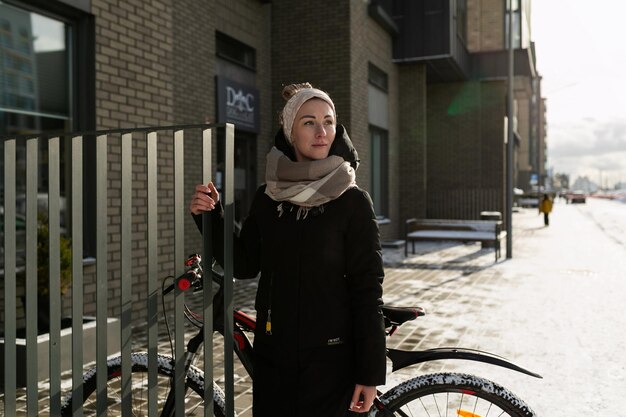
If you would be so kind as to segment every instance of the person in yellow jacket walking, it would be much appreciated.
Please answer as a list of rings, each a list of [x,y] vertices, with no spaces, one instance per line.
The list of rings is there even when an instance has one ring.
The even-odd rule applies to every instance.
[[[544,214],[544,225],[547,226],[549,225],[549,215],[552,211],[553,203],[548,194],[544,194],[542,200],[539,205],[539,212]]]

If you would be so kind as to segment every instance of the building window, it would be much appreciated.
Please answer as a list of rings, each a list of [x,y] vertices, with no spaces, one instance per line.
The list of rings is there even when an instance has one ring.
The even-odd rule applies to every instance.
[[[388,138],[388,133],[386,130],[370,125],[371,153],[371,196],[374,204],[374,208],[377,218],[381,218],[388,217]]]
[[[72,101],[70,93],[73,80],[71,76],[70,37],[70,26],[65,22],[34,12],[0,3],[0,13],[5,17],[0,28],[0,35],[4,40],[0,46],[0,89],[3,93],[0,97],[0,134],[26,134],[53,131],[72,130],[75,126],[73,122]],[[27,122],[28,117],[35,117],[34,128]]]
[[[370,84],[375,86],[386,92],[388,91],[388,77],[386,73],[371,63],[369,63],[368,68],[368,80]]]
[[[456,0],[456,12],[455,16],[456,22],[457,35],[462,41],[465,45],[467,42],[467,0]]]
[[[216,52],[217,56],[235,63],[252,70],[256,72],[256,50],[253,48],[221,32],[216,32]]]
[[[0,98],[0,134],[25,134],[72,130],[73,120],[70,92],[72,80],[70,75],[68,25],[61,21],[34,12],[0,3],[0,12],[8,21],[1,25],[2,37],[9,39],[0,46],[0,81],[2,94]],[[48,177],[46,160],[42,159],[39,171],[39,187],[47,187]],[[25,191],[25,178],[18,175],[16,184],[18,193]],[[42,151],[45,155],[45,145],[42,141]],[[18,153],[23,150],[18,146]]]
[[[39,2],[36,9],[29,3],[16,0],[0,1],[0,123],[0,135],[7,136],[31,135],[43,136],[47,134],[85,130],[93,130],[95,126],[95,28],[93,15],[58,2]],[[95,212],[95,193],[90,191],[95,180],[95,143],[86,140],[84,144],[84,180],[85,192],[83,197],[86,207],[84,214],[84,224],[94,223],[91,212]],[[69,180],[66,174],[71,163],[68,137],[61,144],[60,165],[60,186],[62,199],[68,194]],[[40,192],[47,192],[48,178],[47,144],[41,140],[40,148],[38,188]],[[16,168],[23,171],[25,164],[25,142],[18,142]],[[85,255],[95,253],[95,240],[90,242],[87,226],[84,232]],[[25,177],[18,175],[16,179],[16,191],[18,195],[25,193]],[[4,158],[0,156],[0,172],[3,168]],[[4,185],[0,181],[0,194]]]
[[[521,29],[521,17],[522,17],[520,4],[520,0],[504,0],[506,4],[506,8],[507,12],[505,16],[505,49],[509,47],[509,15],[512,10],[513,44],[513,48],[517,49],[521,48],[521,42],[522,36]]]

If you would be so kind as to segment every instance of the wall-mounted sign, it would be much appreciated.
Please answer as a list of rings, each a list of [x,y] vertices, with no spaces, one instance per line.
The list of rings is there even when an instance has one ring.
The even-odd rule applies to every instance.
[[[259,107],[260,103],[258,90],[253,87],[241,84],[223,77],[217,77],[217,93],[218,97],[217,106],[218,116],[217,118],[219,123],[233,123],[239,129],[250,132],[259,133]]]

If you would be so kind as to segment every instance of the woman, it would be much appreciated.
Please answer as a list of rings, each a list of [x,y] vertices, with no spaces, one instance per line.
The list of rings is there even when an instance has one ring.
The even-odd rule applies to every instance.
[[[254,341],[255,361],[254,365],[253,416],[347,416],[349,411],[367,413],[376,394],[376,385],[384,384],[386,371],[384,322],[381,311],[383,270],[378,230],[370,196],[356,185],[355,176],[359,158],[343,126],[337,124],[334,104],[327,94],[306,83],[288,85],[282,92],[287,101],[281,115],[281,128],[275,138],[275,145],[267,155],[266,183],[257,190],[250,211],[234,244],[234,275],[238,278],[254,278],[261,272],[255,304],[257,319]],[[219,208],[219,195],[213,184],[197,185],[189,207],[200,229],[202,212]],[[214,215],[213,242],[218,261],[222,261],[223,216]]]

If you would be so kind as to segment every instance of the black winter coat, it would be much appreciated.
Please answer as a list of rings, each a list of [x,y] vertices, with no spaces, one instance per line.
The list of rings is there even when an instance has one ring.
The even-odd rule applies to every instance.
[[[297,207],[285,202],[279,217],[278,203],[265,194],[265,186],[260,186],[254,198],[250,212],[234,245],[234,276],[241,279],[252,278],[261,273],[256,299],[257,321],[254,342],[255,367],[253,412],[255,417],[270,416],[346,416],[354,384],[384,385],[386,370],[384,325],[381,311],[383,270],[378,228],[369,194],[357,187],[349,189],[336,199],[310,211],[305,219],[296,220]],[[337,135],[329,153],[340,155],[356,167],[358,163],[357,156],[344,129],[338,125]],[[221,262],[223,219],[214,214],[214,249]],[[275,143],[288,157],[291,148],[280,131]],[[266,331],[266,322],[271,320],[271,333]],[[195,216],[196,222],[201,226],[201,216]]]

